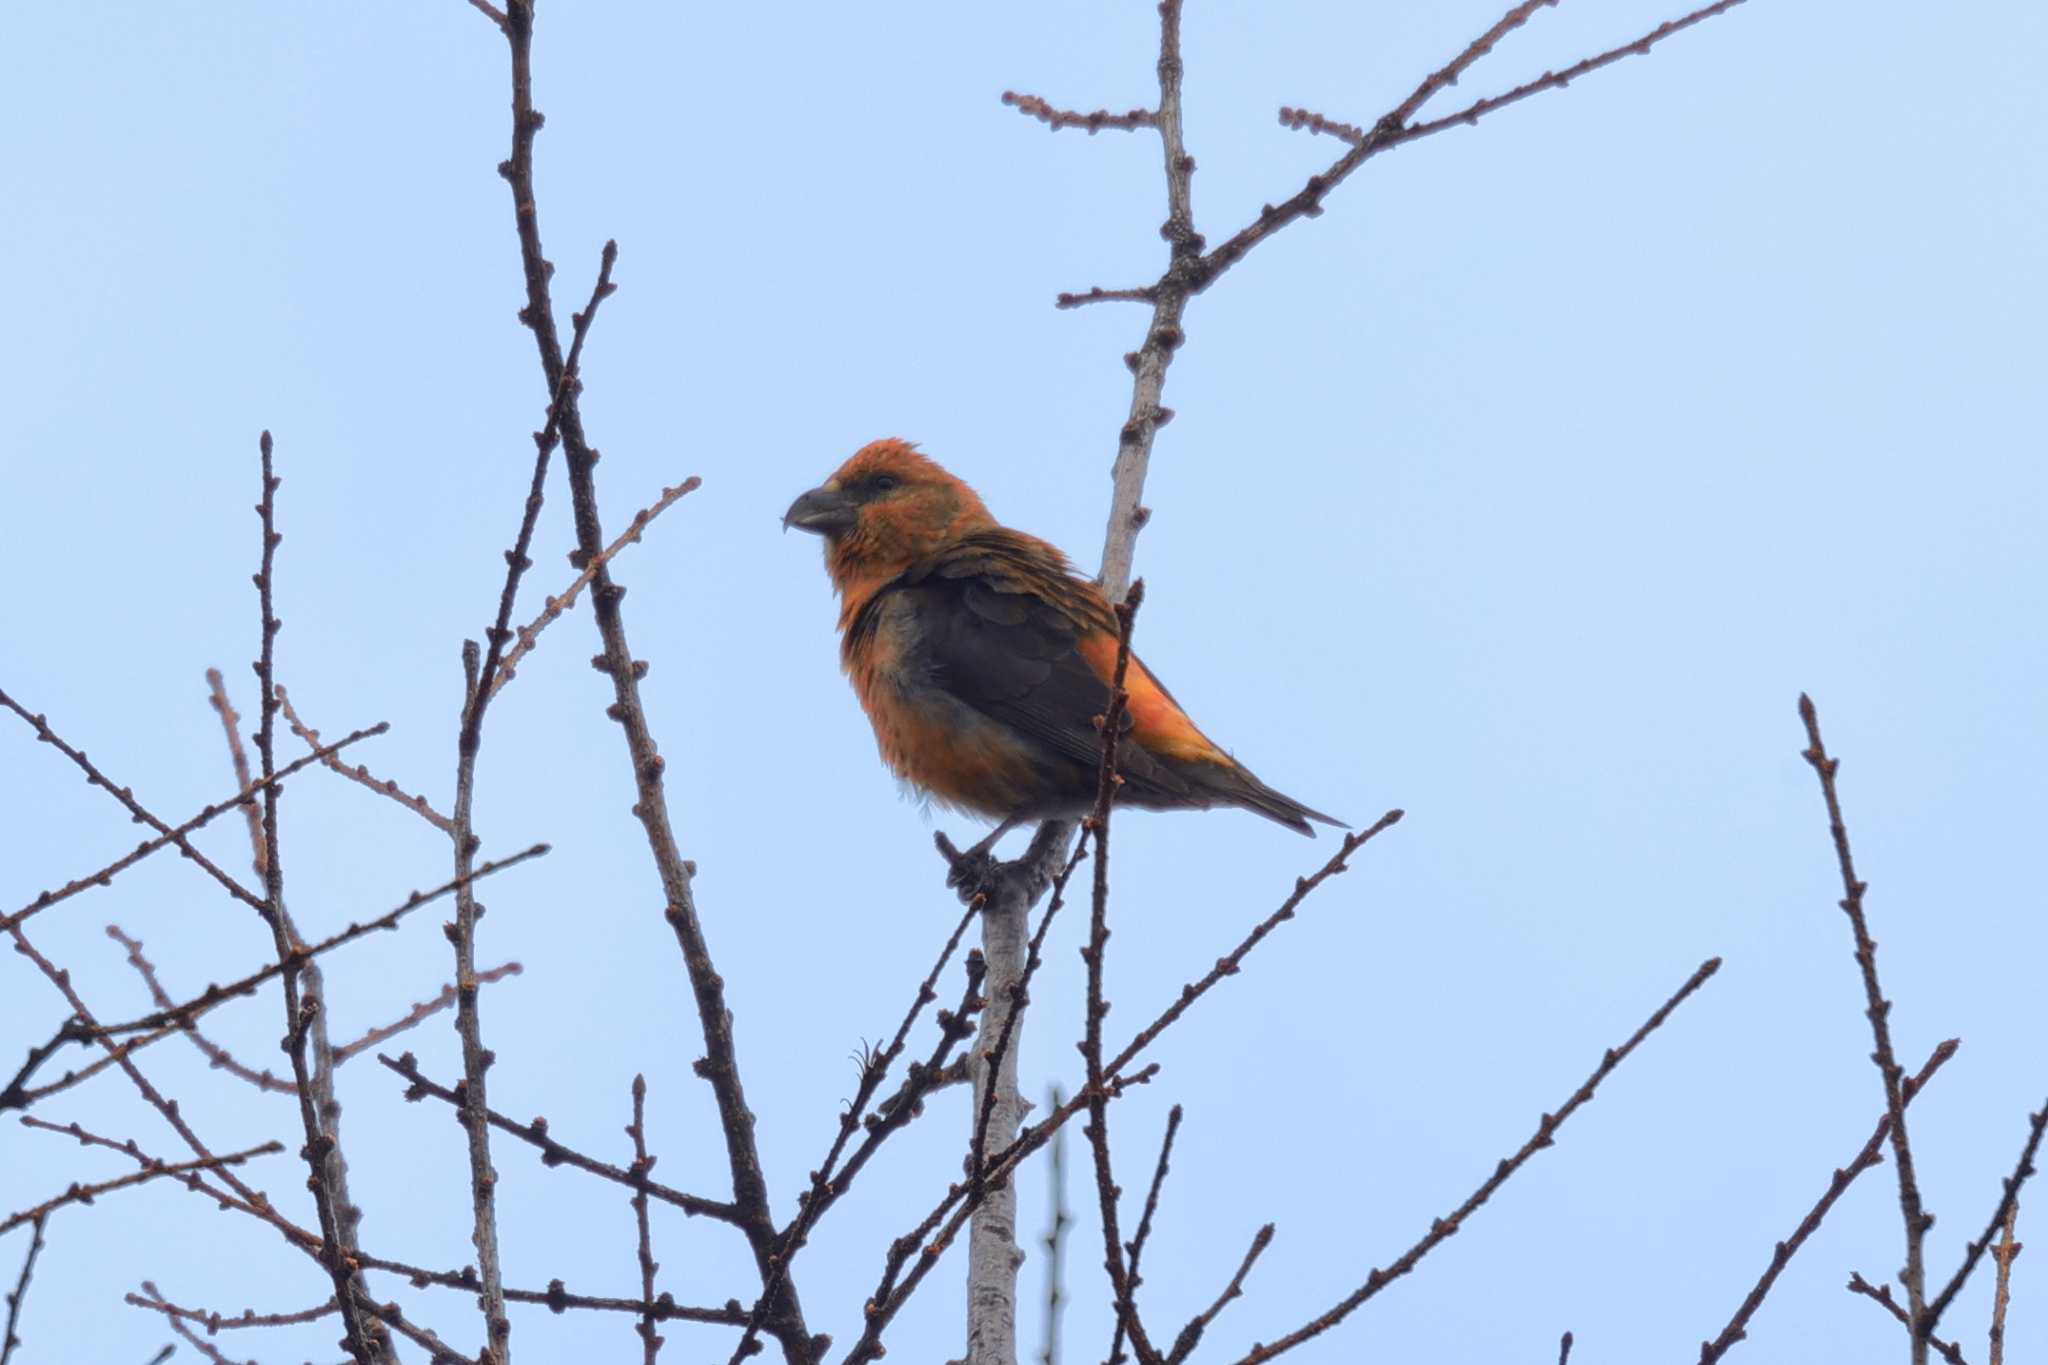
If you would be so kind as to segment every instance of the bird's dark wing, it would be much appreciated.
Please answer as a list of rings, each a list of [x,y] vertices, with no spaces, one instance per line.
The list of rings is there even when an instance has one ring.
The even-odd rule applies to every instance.
[[[932,560],[915,567],[887,591],[907,596],[918,631],[914,646],[932,684],[981,713],[1035,742],[1052,766],[1066,768],[1063,785],[1078,782],[1081,792],[1092,788],[1102,742],[1095,721],[1108,710],[1109,688],[1076,647],[1081,638],[1114,628],[1114,617],[1091,584],[1074,577],[1048,546],[1014,533],[996,531],[968,536]],[[1142,804],[1209,805],[1196,788],[1133,742],[1120,748],[1119,769],[1125,780],[1124,798]],[[1122,727],[1128,735],[1133,717],[1126,713]]]

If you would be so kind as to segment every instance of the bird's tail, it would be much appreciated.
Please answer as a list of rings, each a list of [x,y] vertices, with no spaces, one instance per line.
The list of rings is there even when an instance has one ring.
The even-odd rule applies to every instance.
[[[1270,787],[1245,768],[1234,763],[1228,768],[1217,768],[1208,784],[1222,802],[1238,806],[1263,816],[1309,837],[1314,837],[1313,821],[1339,828],[1350,829],[1347,822],[1308,807]]]

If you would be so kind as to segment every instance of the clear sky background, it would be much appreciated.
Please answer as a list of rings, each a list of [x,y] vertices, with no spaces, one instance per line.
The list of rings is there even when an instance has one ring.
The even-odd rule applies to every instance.
[[[1168,1333],[1217,1291],[1262,1221],[1279,1237],[1204,1353],[1221,1360],[1326,1308],[1463,1198],[1704,957],[1727,966],[1466,1230],[1302,1359],[1548,1360],[1568,1327],[1583,1361],[1693,1360],[1882,1108],[1824,817],[1793,705],[1806,688],[1823,708],[1908,1064],[1951,1035],[1964,1047],[1912,1113],[1940,1277],[1983,1223],[2048,1079],[2041,851],[2048,484],[2042,457],[2048,18],[2037,4],[1751,3],[1651,54],[1375,162],[1193,304],[1147,495],[1141,649],[1202,724],[1281,790],[1358,822],[1409,811],[1159,1047],[1160,1080],[1119,1104],[1118,1147],[1134,1210],[1169,1104],[1187,1106],[1143,1301]],[[1154,101],[1150,4],[691,6],[553,2],[537,37],[541,212],[565,322],[615,236],[620,286],[589,342],[585,404],[612,526],[687,474],[705,482],[618,565],[678,828],[728,994],[779,1213],[825,1149],[862,1040],[887,1036],[955,917],[920,809],[899,797],[837,667],[833,604],[813,540],[777,534],[786,503],[873,436],[918,439],[1010,520],[1096,562],[1138,309],[1053,310],[1057,290],[1147,282],[1162,264],[1160,158],[1152,135],[1050,133],[998,104],[1005,87],[1092,109]],[[460,0],[424,3],[31,5],[14,13],[0,62],[0,244],[9,266],[0,682],[172,820],[232,787],[202,672],[217,665],[253,711],[256,433],[276,432],[282,487],[280,676],[317,727],[395,726],[358,757],[447,804],[464,639],[489,623],[545,400],[527,332],[507,194],[505,45]],[[555,854],[490,886],[478,955],[527,968],[484,999],[496,1104],[624,1161],[628,1081],[644,1070],[662,1179],[726,1194],[700,1042],[582,609],[553,629],[490,716],[478,816],[488,853],[551,839]],[[1342,150],[1275,122],[1282,103],[1368,124],[1498,15],[1493,4],[1196,4],[1187,13],[1187,117],[1199,227],[1218,241]],[[258,1227],[166,1185],[56,1216],[22,1326],[21,1362],[144,1362],[171,1334],[120,1296],[149,1276],[172,1298],[232,1312],[318,1303],[320,1274]],[[1330,851],[1238,812],[1119,820],[1111,1035],[1147,1019]],[[266,932],[187,865],[162,857],[34,925],[108,1017],[148,1005],[104,925],[138,934],[179,992],[262,962]],[[340,1078],[367,1247],[434,1266],[471,1259],[459,1130],[366,1058]],[[375,912],[449,875],[446,842],[398,807],[328,776],[295,781],[284,803],[287,896],[309,932]],[[1889,1166],[1865,1176],[1786,1275],[1735,1359],[1853,1361],[1904,1351],[1892,1321],[1842,1284],[1896,1273],[1902,1244]],[[800,1262],[810,1323],[850,1344],[885,1249],[957,1172],[967,1104],[957,1089],[867,1174]],[[0,730],[0,912],[107,860],[139,837],[120,810],[11,719]],[[506,1267],[515,1286],[637,1292],[624,1194],[499,1143]],[[337,1034],[392,1018],[448,978],[450,954],[432,913],[329,962]],[[1546,11],[1433,108],[1442,111],[1651,28],[1674,6],[1589,0]],[[181,1043],[145,1061],[221,1148],[292,1130],[292,1103],[224,1079]],[[1031,1091],[1078,1076],[1081,915],[1056,926],[1022,1061]],[[752,1272],[726,1229],[657,1215],[661,1286],[688,1303],[751,1297]],[[0,1211],[122,1164],[11,1123],[0,1135]],[[519,1312],[514,1349],[527,1361],[637,1357],[630,1320]],[[2009,1359],[2048,1350],[2048,1187],[2023,1213]],[[941,1361],[960,1351],[957,1253],[891,1333],[892,1359]],[[177,1155],[165,1125],[111,1076],[42,1111]],[[1109,1321],[1092,1210],[1071,1242],[1069,1361],[1100,1358]],[[50,986],[5,954],[0,1021],[8,1062],[63,1017]],[[247,1061],[277,1066],[278,1005],[266,996],[211,1021]],[[238,1360],[333,1359],[333,1322],[222,1343]],[[556,475],[528,599],[567,584],[568,499]],[[480,1337],[464,1296],[384,1281],[469,1351]],[[671,1324],[668,1360],[722,1360],[730,1334]],[[1982,1358],[1989,1273],[1943,1324]],[[438,1077],[459,1074],[446,1018],[405,1040]],[[286,1207],[312,1218],[295,1157],[257,1169]],[[1025,1266],[1025,1350],[1036,1347],[1043,1256]],[[1022,1180],[1025,1236],[1042,1228],[1044,1170]],[[241,868],[243,832],[223,820],[205,846]],[[1070,1202],[1094,1198],[1078,1148]]]

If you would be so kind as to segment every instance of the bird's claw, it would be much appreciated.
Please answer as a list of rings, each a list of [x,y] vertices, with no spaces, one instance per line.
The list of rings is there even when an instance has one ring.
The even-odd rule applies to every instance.
[[[985,899],[994,892],[1001,862],[989,852],[982,849],[972,849],[953,857],[946,881],[948,887],[956,891],[964,905],[971,904],[979,897]]]

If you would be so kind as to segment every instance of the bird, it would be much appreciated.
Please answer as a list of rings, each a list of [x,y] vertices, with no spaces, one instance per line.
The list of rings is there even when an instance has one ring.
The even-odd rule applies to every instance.
[[[873,728],[883,760],[904,782],[937,804],[998,822],[990,834],[962,857],[985,860],[1000,836],[1023,822],[1077,817],[1095,808],[1105,715],[1120,647],[1116,614],[1100,588],[1049,542],[1000,524],[971,487],[907,441],[889,437],[862,446],[827,481],[795,498],[781,522],[823,538],[826,568],[838,595],[841,663]],[[1117,804],[1164,811],[1241,807],[1312,838],[1314,822],[1345,828],[1345,823],[1275,791],[1206,735],[1135,655],[1128,664],[1115,798]]]

